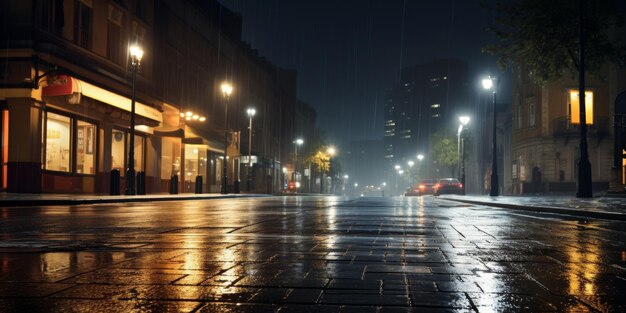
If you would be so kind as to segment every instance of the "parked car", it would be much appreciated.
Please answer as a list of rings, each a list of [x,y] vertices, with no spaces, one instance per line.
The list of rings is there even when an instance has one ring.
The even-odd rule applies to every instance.
[[[405,191],[405,196],[417,196],[429,194],[433,194],[434,192],[434,186],[437,182],[437,180],[433,179],[425,179],[416,184],[409,188]]]
[[[433,179],[424,179],[419,182],[419,183],[417,187],[419,194],[419,195],[434,194],[435,191],[434,187],[437,182],[437,180]]]
[[[435,191],[433,194],[437,196],[443,194],[456,194],[463,195],[463,187],[460,181],[454,178],[444,178],[440,179],[434,187]]]

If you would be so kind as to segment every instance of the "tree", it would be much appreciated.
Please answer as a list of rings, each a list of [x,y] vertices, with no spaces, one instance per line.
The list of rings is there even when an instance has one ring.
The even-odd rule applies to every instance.
[[[452,133],[441,130],[438,132],[433,134],[430,139],[431,143],[431,154],[433,161],[435,161],[441,166],[443,166],[449,169],[451,175],[454,176],[454,170],[458,163],[458,148],[456,138]]]
[[[568,75],[573,76],[579,71],[579,8],[578,1],[566,0],[515,0],[513,1],[497,1],[494,8],[497,14],[496,27],[487,29],[500,38],[500,43],[483,48],[483,52],[498,56],[498,64],[504,69],[514,64],[522,65],[531,75],[532,80],[540,86]],[[598,74],[607,63],[623,63],[626,49],[624,27],[624,5],[616,0],[586,0],[584,4],[585,54],[585,68],[589,73]]]

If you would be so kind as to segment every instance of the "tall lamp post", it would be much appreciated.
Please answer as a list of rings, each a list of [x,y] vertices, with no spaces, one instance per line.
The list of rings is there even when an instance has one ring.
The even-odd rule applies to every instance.
[[[579,147],[580,153],[580,158],[578,164],[578,189],[575,197],[584,198],[590,198],[593,196],[592,183],[591,164],[589,160],[587,134],[586,111],[586,105],[585,101],[586,96],[585,89],[585,64],[584,60],[585,56],[584,43],[585,45],[583,12],[584,6],[584,0],[580,0],[579,3],[579,84],[579,101],[580,123],[580,143]]]
[[[497,155],[496,132],[496,91],[499,80],[490,76],[487,78],[482,80],[482,84],[484,88],[488,90],[492,90],[493,96],[493,130],[492,134],[493,138],[492,143],[492,166],[491,181],[490,196],[499,196],[499,188],[497,166]]]
[[[248,149],[248,158],[247,179],[247,191],[250,192],[252,187],[252,161],[251,157],[252,137],[252,119],[256,112],[257,111],[253,108],[248,108],[246,112],[249,118],[249,128]]]
[[[335,147],[331,146],[327,149],[327,153],[329,156],[329,171],[328,169],[329,177],[331,173],[332,159],[336,153]],[[333,186],[333,180],[331,175],[330,191],[332,192]]]
[[[228,107],[230,99],[231,94],[233,90],[232,84],[225,82],[221,84],[221,89],[225,103],[225,117],[224,121],[225,125],[224,135],[225,133],[224,142],[223,162],[222,175],[222,181],[221,194],[228,194],[227,185],[227,178],[228,162],[227,158],[228,138],[229,134],[228,125]]]
[[[299,138],[293,142],[294,144],[294,169],[293,176],[295,192],[296,194],[298,191],[299,183],[297,180],[297,174],[298,154],[298,146],[300,146],[304,143],[303,139]]]
[[[462,194],[465,195],[465,154],[464,137],[463,130],[464,132],[464,127],[468,124],[470,120],[470,116],[461,116],[459,119],[461,123],[459,129],[458,133],[459,149],[459,157],[460,167],[459,165],[460,170],[459,179],[461,183],[462,189]]]
[[[127,172],[125,194],[128,195],[136,195],[135,170],[134,154],[135,120],[135,103],[136,75],[142,58],[144,53],[143,49],[137,45],[132,45],[129,49],[131,60],[132,83],[131,104],[130,127],[130,137],[128,161],[128,168]]]

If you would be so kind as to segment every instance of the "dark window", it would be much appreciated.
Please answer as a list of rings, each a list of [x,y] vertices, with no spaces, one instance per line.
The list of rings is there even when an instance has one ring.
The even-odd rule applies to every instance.
[[[148,2],[145,0],[136,0],[135,3],[135,13],[137,17],[141,19],[145,22],[148,22]]]
[[[113,62],[120,65],[120,56],[121,52],[120,43],[120,26],[113,22],[109,20],[108,22],[107,39],[107,57]]]
[[[42,1],[42,28],[51,32],[58,34],[60,34],[64,25],[64,9],[62,0],[51,0],[47,1]]]
[[[74,15],[74,43],[75,43],[84,48],[89,49],[91,48],[92,16],[92,8],[77,0]]]

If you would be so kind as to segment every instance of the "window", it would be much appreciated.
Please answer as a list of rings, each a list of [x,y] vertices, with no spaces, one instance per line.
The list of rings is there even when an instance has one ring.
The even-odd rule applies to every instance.
[[[112,169],[116,169],[120,170],[120,175],[123,176],[127,168],[127,158],[130,142],[129,134],[125,131],[117,130],[112,130],[112,144],[111,149],[112,161]],[[145,137],[139,135],[135,135],[134,146],[134,168],[136,172],[144,171],[144,157]]]
[[[145,137],[139,135],[135,135],[134,144],[134,168],[136,172],[144,170],[144,166],[143,162],[144,160],[143,156],[144,156]],[[130,139],[128,143],[129,145],[130,143]]]
[[[201,176],[206,177],[207,173],[207,150],[201,145],[197,145],[185,144],[185,182],[186,190],[190,192],[194,190],[192,186],[195,181],[196,176]]]
[[[86,49],[91,49],[92,16],[91,0],[80,0],[75,2],[74,21],[74,43]]]
[[[42,145],[45,150],[43,154],[43,169],[50,171],[92,175],[96,175],[96,148],[97,128],[95,124],[52,112],[44,112],[44,116],[42,120],[44,135],[42,138]]]
[[[54,171],[67,172],[71,171],[70,163],[71,149],[71,119],[68,117],[49,112],[45,114],[45,151],[46,149],[45,158],[44,169]]]
[[[520,130],[523,126],[523,109],[522,105],[520,105],[518,106],[517,119],[517,125]]]
[[[79,174],[95,174],[95,155],[94,153],[96,136],[95,125],[82,121],[77,121],[76,160],[76,172]]]
[[[126,136],[124,131],[116,130],[112,130],[111,157],[111,166],[112,170],[116,169],[120,171],[120,175],[123,176],[125,175],[125,157],[126,153],[125,148],[125,142]]]
[[[42,2],[42,28],[53,33],[58,34],[62,33],[62,28],[64,27],[63,0],[50,0]]]
[[[112,5],[109,5],[109,11],[107,31],[107,57],[116,64],[120,64],[120,56],[122,52],[120,41],[120,37],[122,21],[122,13],[119,9]]]
[[[148,17],[148,4],[149,4],[147,0],[135,0],[135,12],[136,16],[146,22],[149,22]]]
[[[163,137],[162,139],[161,158],[162,156],[161,165],[161,179],[166,180],[170,179],[174,175],[180,175],[180,166],[181,162],[180,151],[180,139],[176,139],[169,137]]]
[[[536,123],[536,99],[535,97],[531,97],[526,99],[526,102],[528,106],[529,114],[529,125],[530,127],[534,127]]]

